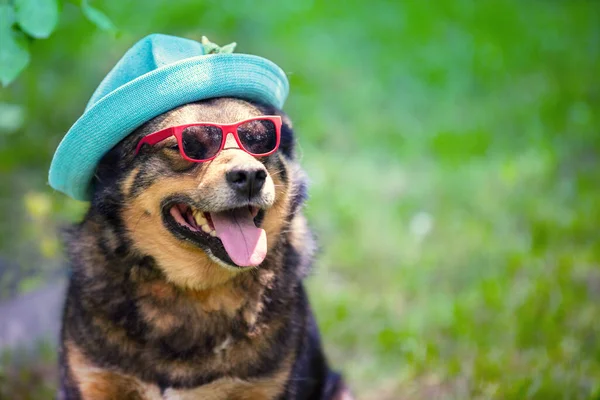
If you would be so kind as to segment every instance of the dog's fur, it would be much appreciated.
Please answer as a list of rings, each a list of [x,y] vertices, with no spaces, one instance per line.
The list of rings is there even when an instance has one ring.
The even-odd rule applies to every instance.
[[[60,355],[61,383],[59,397],[65,399],[345,399],[350,397],[339,375],[329,369],[321,348],[318,330],[302,282],[309,271],[315,246],[301,209],[306,196],[306,180],[296,160],[291,121],[278,109],[237,99],[221,98],[186,105],[161,115],[139,128],[106,154],[97,169],[92,188],[91,206],[83,221],[67,232],[67,245],[72,273],[64,310]],[[268,174],[261,199],[265,209],[261,222],[268,239],[268,256],[259,267],[242,269],[228,266],[195,243],[169,230],[164,209],[175,199],[207,210],[235,207],[225,183],[225,172],[235,166],[263,164]],[[143,136],[165,127],[203,121],[230,123],[255,116],[277,114],[284,119],[280,149],[272,155],[257,159],[240,150],[230,135],[225,149],[213,161],[195,164],[186,161],[180,156],[173,138],[152,146],[146,146],[135,156],[135,147]]]

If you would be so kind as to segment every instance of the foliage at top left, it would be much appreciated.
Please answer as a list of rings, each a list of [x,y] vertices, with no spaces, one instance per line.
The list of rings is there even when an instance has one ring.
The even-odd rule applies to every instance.
[[[3,86],[7,86],[14,81],[30,62],[30,43],[35,40],[47,39],[57,28],[62,7],[61,0],[0,0],[0,82]],[[89,0],[75,0],[86,18],[100,29],[113,33],[117,32],[116,28],[109,18],[101,11],[90,5]]]

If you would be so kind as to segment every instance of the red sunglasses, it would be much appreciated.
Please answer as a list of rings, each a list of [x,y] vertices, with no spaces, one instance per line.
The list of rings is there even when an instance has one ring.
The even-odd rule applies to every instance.
[[[204,122],[170,127],[150,134],[141,139],[136,148],[136,155],[144,144],[154,145],[172,136],[176,137],[180,153],[184,159],[193,162],[203,162],[213,160],[224,147],[228,134],[233,134],[238,146],[251,155],[256,157],[270,155],[279,148],[282,121],[280,116],[261,116],[248,119],[231,124],[222,124],[210,122]]]

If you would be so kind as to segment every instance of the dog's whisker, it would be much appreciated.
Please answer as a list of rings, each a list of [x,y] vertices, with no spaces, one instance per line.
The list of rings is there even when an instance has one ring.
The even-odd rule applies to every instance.
[[[268,173],[272,176],[275,176],[280,174],[284,172],[283,168],[282,170],[279,170]]]

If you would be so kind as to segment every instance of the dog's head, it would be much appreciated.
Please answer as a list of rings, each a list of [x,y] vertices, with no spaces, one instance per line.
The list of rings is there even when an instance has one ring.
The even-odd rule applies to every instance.
[[[98,167],[93,184],[92,209],[104,216],[113,227],[115,237],[124,238],[125,247],[141,256],[152,256],[169,281],[184,287],[199,289],[215,286],[246,270],[263,265],[272,257],[282,231],[290,224],[305,195],[304,177],[294,160],[294,142],[290,121],[282,112],[270,107],[232,98],[221,98],[185,105],[170,111],[150,121],[131,134],[105,156]],[[277,151],[265,157],[255,157],[241,150],[231,134],[228,138],[223,150],[211,161],[195,163],[181,157],[176,139],[171,137],[152,146],[144,145],[136,154],[136,146],[145,135],[168,127],[207,121],[227,124],[264,115],[281,115],[283,120],[280,145]]]

